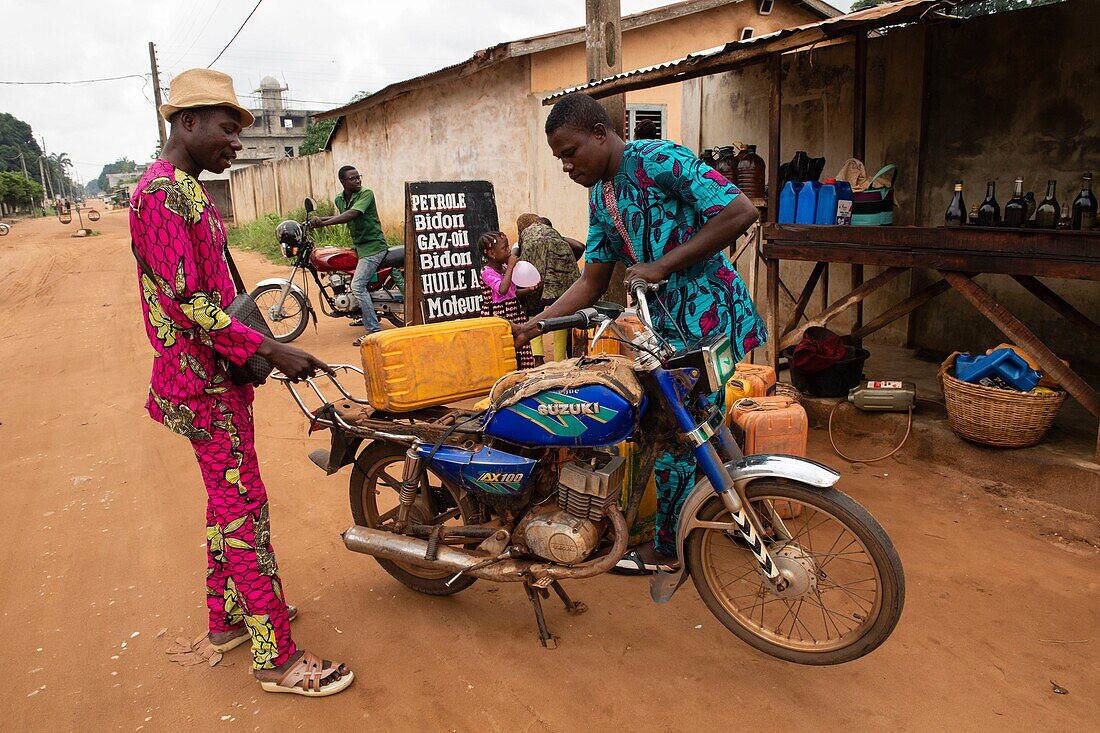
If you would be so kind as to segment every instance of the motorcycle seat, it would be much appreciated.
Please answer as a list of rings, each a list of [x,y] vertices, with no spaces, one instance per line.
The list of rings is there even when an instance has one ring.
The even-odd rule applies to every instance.
[[[405,254],[405,248],[403,245],[388,248],[384,257],[379,266],[379,269],[386,268],[401,268],[404,266]]]
[[[583,357],[548,363],[532,369],[513,372],[501,377],[492,388],[489,399],[494,410],[501,410],[516,403],[525,398],[546,390],[577,387],[594,384],[603,385],[614,391],[634,406],[640,406],[644,391],[634,372],[633,361],[624,357],[612,355],[602,355],[597,357]]]

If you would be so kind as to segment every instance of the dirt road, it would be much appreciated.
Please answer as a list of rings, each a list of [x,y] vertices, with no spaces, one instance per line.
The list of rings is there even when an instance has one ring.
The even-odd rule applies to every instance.
[[[405,731],[734,730],[751,726],[796,730],[1097,730],[1100,701],[1100,572],[1095,547],[1049,534],[1069,521],[1051,509],[998,496],[951,467],[928,468],[906,459],[850,470],[815,439],[814,456],[847,471],[841,486],[871,509],[891,534],[905,563],[909,598],[894,637],[869,657],[838,668],[806,668],[771,660],[738,641],[711,617],[689,584],[668,606],[651,606],[644,580],[606,576],[570,588],[591,610],[575,619],[548,605],[551,628],[563,638],[556,652],[538,647],[529,604],[520,589],[481,582],[450,600],[416,595],[388,577],[371,559],[345,551],[338,534],[350,524],[345,473],[325,478],[305,457],[322,439],[309,439],[287,395],[272,385],[260,390],[256,406],[258,446],[271,499],[273,535],[288,598],[303,609],[294,631],[301,645],[347,660],[358,676],[350,692],[321,702],[263,693],[248,674],[247,649],[234,650],[217,668],[175,666],[163,652],[174,638],[203,632],[204,494],[189,444],[147,419],[142,408],[152,352],[142,330],[125,213],[116,211],[97,223],[104,236],[78,240],[54,220],[18,223],[0,245],[0,358],[4,371],[0,416],[0,494],[6,541],[0,559],[0,607],[5,650],[0,729],[33,731],[350,729]],[[332,361],[353,359],[352,330],[342,323],[323,322],[299,344]],[[237,257],[249,282],[276,269],[253,256]]]

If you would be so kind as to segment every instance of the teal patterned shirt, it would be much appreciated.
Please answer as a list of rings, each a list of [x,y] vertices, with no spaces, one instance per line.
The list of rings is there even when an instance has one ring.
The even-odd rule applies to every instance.
[[[591,189],[589,227],[585,258],[587,262],[621,262],[629,267],[636,262],[653,262],[690,239],[708,220],[719,213],[741,193],[718,172],[695,157],[687,148],[668,141],[645,140],[626,143],[621,166],[612,182],[616,202],[631,242],[625,244],[605,203],[602,183]],[[718,330],[729,335],[738,359],[767,340],[767,330],[750,297],[749,292],[723,252],[669,275],[668,284],[658,293],[669,314],[659,306],[650,308],[658,331],[678,349]]]

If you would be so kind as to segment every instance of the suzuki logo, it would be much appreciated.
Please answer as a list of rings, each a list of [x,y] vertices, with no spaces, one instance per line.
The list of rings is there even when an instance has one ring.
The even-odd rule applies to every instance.
[[[598,415],[601,408],[600,403],[584,402],[566,403],[539,404],[536,411],[541,415],[555,416],[560,415]]]

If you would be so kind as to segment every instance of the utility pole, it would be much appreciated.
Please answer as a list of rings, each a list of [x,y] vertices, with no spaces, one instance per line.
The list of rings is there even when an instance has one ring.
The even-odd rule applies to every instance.
[[[22,150],[19,150],[19,156],[21,161],[22,171],[25,179],[29,181],[31,180],[29,175],[27,171],[25,160]]]
[[[622,48],[620,0],[585,0],[586,10],[586,66],[588,81],[595,81],[620,73],[622,69],[621,46]],[[621,138],[625,139],[625,93],[599,99],[600,103],[607,111],[615,131]],[[625,267],[620,263],[616,263],[610,284],[604,296],[607,300],[627,305],[627,295],[624,283]]]
[[[161,89],[156,59],[155,47],[152,41],[148,43],[150,59],[152,79],[154,89],[155,111],[158,127],[160,146],[160,150],[163,151],[167,140],[165,122],[159,111],[162,104]]]
[[[43,156],[39,155],[38,161],[40,172],[40,176],[41,180],[44,190],[44,195],[48,190],[51,201],[53,197],[51,190],[47,186],[47,179],[45,175],[45,168],[43,164]]]
[[[619,0],[586,0],[586,64],[588,81],[596,81],[622,72],[622,56],[621,12]],[[607,111],[618,134],[625,139],[625,94],[618,94],[599,100]]]
[[[52,181],[49,175],[49,164],[44,167],[46,171],[45,176],[45,180],[49,188],[51,199],[55,201],[57,198],[56,191],[52,186]],[[43,136],[40,136],[42,155],[40,158],[40,165],[42,161],[42,158],[47,156],[46,148]]]

